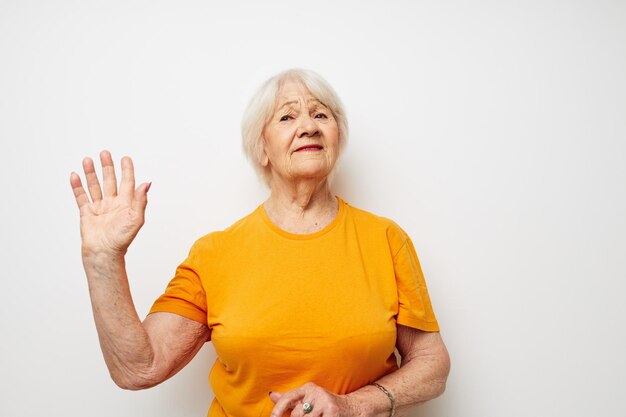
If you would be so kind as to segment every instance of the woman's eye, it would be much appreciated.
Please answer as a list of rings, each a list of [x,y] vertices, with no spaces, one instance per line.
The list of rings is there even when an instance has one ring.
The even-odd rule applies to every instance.
[[[319,118],[327,118],[327,116],[323,113],[319,113],[315,115],[315,118],[318,118],[318,116],[322,116]]]
[[[292,116],[286,115],[285,115],[281,117],[280,120],[281,121],[285,121],[290,120],[288,119]]]

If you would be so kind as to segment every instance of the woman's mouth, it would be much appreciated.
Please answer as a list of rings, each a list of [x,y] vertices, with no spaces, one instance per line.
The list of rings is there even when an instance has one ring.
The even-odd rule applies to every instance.
[[[294,152],[301,152],[299,151],[309,152],[322,150],[324,148],[320,145],[305,145],[307,146],[303,146],[295,150],[297,151]]]

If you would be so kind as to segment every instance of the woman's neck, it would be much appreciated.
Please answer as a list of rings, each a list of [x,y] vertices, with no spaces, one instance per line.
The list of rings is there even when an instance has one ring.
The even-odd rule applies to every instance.
[[[282,229],[292,233],[304,234],[313,233],[324,228],[334,219],[338,212],[338,201],[330,190],[326,178],[322,181],[312,179],[300,181],[296,183],[284,183],[279,180],[272,183],[272,189],[270,197],[265,201],[264,206],[266,212],[273,223]]]

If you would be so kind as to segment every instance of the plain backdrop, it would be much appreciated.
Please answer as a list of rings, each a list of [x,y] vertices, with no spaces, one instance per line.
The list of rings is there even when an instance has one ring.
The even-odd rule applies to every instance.
[[[417,249],[453,365],[445,395],[415,410],[413,417],[625,416],[626,283],[626,3],[622,1],[247,1],[0,1],[0,187],[1,193],[0,416],[205,416],[212,397],[207,376],[216,354],[209,343],[181,373],[154,389],[140,392],[120,391],[109,378],[99,347],[80,255],[79,216],[69,184],[70,171],[81,172],[81,159],[109,148],[117,164],[124,154],[134,158],[138,183],[152,180],[146,223],[128,252],[127,266],[136,307],[142,319],[198,236],[225,228],[257,207],[268,195],[240,150],[240,118],[249,98],[262,81],[285,68],[300,67],[316,70],[334,86],[346,105],[351,129],[350,141],[340,165],[334,191],[351,204],[394,220],[410,234]]]

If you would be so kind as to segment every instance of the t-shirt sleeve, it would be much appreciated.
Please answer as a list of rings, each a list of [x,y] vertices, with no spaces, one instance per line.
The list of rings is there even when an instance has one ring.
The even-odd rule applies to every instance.
[[[397,323],[403,325],[431,332],[439,332],[439,326],[433,310],[424,277],[418,257],[412,242],[408,235],[400,229],[399,234],[402,238],[402,243],[399,249],[395,252],[393,260],[398,293],[398,305]]]
[[[174,313],[201,323],[207,324],[207,307],[205,291],[200,278],[199,267],[201,259],[201,246],[200,239],[193,244],[188,256],[177,268],[174,276],[169,283],[165,291],[154,303],[149,313],[160,312],[167,312]]]

